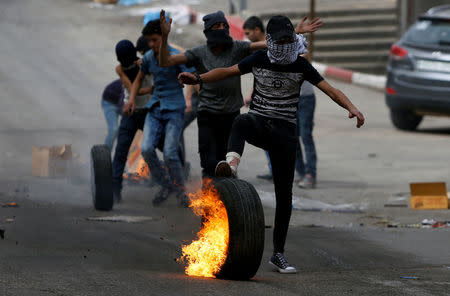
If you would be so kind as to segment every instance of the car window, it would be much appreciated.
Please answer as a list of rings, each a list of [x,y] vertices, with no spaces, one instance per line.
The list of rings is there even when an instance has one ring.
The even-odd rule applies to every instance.
[[[419,21],[412,26],[405,35],[404,40],[407,43],[411,45],[435,47],[441,47],[450,48],[450,22],[425,20],[421,20],[423,21]]]

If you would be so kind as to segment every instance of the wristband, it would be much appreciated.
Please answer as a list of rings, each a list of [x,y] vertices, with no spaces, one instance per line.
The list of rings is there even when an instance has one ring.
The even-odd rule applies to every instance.
[[[197,80],[197,82],[200,86],[201,87],[203,83],[203,82],[199,74],[198,74],[196,71],[195,76]]]

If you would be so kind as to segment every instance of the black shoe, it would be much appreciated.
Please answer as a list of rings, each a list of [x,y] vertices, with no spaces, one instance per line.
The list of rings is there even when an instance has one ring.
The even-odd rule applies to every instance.
[[[271,181],[273,180],[273,176],[270,172],[269,174],[259,175],[256,176],[257,178],[266,180]]]
[[[297,269],[291,266],[290,266],[286,259],[282,253],[275,253],[271,258],[269,262],[269,264],[270,264],[276,268],[280,273],[288,274],[297,273]]]
[[[215,173],[216,177],[223,177],[227,178],[234,177],[234,175],[233,171],[231,167],[227,162],[223,160],[218,163],[215,169]]]
[[[160,206],[164,201],[166,201],[170,193],[170,191],[168,188],[164,187],[162,187],[160,191],[157,193],[155,197],[152,201],[153,206],[158,207],[156,206]]]

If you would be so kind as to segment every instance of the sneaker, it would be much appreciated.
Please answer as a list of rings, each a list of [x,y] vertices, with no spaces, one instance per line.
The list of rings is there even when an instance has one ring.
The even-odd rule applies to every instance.
[[[300,176],[301,175],[296,175],[294,181],[295,184],[297,184],[303,181],[305,177],[304,175]]]
[[[272,181],[273,177],[272,173],[267,173],[269,174],[259,175],[255,176],[260,179],[269,180],[267,181]]]
[[[158,207],[156,206],[160,206],[164,201],[166,201],[170,193],[170,191],[168,188],[164,187],[162,187],[160,191],[157,193],[155,197],[152,201],[153,206]]]
[[[305,189],[312,189],[316,187],[316,179],[309,174],[308,174],[299,182],[297,183],[298,187]]]
[[[216,177],[224,177],[228,178],[236,176],[232,169],[230,165],[224,160],[218,163],[215,169],[215,173]]]
[[[291,266],[290,266],[286,259],[282,253],[277,253],[273,254],[269,262],[272,266],[274,266],[277,271],[278,269],[278,272],[286,274],[290,274],[297,273],[297,269]]]

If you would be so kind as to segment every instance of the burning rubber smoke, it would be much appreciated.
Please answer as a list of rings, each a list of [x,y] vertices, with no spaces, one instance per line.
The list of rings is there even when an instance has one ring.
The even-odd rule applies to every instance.
[[[225,262],[227,256],[227,252],[229,239],[229,231],[228,218],[225,206],[221,200],[219,194],[209,181],[200,191],[195,194],[190,194],[191,201],[190,206],[196,215],[202,217],[203,221],[202,227],[197,235],[197,239],[188,245],[182,246],[182,255],[178,260],[186,263],[186,267],[185,271],[187,275],[192,276],[214,277],[218,273]]]

